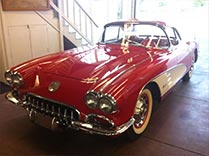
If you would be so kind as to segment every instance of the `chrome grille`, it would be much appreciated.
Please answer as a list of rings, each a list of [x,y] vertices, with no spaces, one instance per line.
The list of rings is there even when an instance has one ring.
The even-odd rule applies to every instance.
[[[26,102],[24,106],[25,107],[30,110],[35,110],[35,111],[46,115],[52,117],[56,117],[59,119],[61,119],[67,121],[75,121],[79,120],[80,115],[78,111],[77,110],[73,108],[57,102],[37,96],[29,94],[27,95],[26,96]]]

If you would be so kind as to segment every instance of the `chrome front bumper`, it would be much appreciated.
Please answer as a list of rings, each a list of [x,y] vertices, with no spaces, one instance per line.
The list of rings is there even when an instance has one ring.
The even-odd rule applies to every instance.
[[[69,128],[77,130],[81,130],[87,132],[91,134],[97,134],[107,136],[112,136],[119,135],[126,131],[129,127],[133,125],[134,121],[135,121],[133,117],[129,120],[129,121],[121,125],[116,127],[114,126],[110,129],[111,128],[106,128],[98,126],[95,126],[95,125],[91,123],[85,122],[79,120],[75,120],[72,118],[67,122],[64,123],[66,127],[66,123],[67,123],[67,128]],[[17,105],[19,105],[26,109],[28,112],[29,110],[29,116],[31,120],[31,114],[35,115],[36,114],[37,114],[36,110],[28,106],[27,102],[25,101],[18,100],[13,94],[12,92],[8,92],[10,93],[6,94],[6,98],[11,102]],[[53,116],[55,117],[51,117],[51,128],[56,126],[53,125],[55,124],[59,125],[63,125],[63,123],[61,121],[65,121],[65,118],[62,118],[62,120],[59,120],[59,117],[55,116],[57,117]],[[53,112],[52,112],[52,114],[57,114]],[[85,117],[88,118],[88,115]],[[98,115],[93,114],[96,116]],[[78,111],[77,109],[76,111]]]
[[[132,117],[129,121],[124,124],[121,125],[117,127],[113,130],[108,130],[103,128],[97,127],[95,127],[91,124],[81,122],[73,121],[71,123],[72,126],[69,126],[72,128],[82,130],[92,134],[96,134],[108,136],[112,136],[119,135],[126,131],[134,122],[135,121]]]

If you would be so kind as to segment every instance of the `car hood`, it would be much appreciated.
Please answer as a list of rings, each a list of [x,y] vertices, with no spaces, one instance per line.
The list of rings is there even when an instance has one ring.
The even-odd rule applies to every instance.
[[[45,72],[61,76],[66,77],[77,79],[89,82],[94,82],[99,79],[103,79],[109,76],[109,75],[118,73],[132,65],[138,63],[143,60],[144,60],[150,56],[146,52],[146,48],[130,48],[128,49],[119,45],[101,45],[94,47],[87,47],[78,48],[67,51],[60,53],[50,61],[46,63],[46,62],[42,64],[42,71]]]

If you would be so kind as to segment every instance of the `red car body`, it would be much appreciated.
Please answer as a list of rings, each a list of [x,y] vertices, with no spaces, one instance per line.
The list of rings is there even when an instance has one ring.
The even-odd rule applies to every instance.
[[[52,127],[56,125],[64,127],[82,130],[92,133],[106,135],[118,135],[129,130],[135,134],[141,134],[147,126],[150,117],[149,111],[155,103],[161,101],[166,94],[182,79],[187,80],[191,77],[191,73],[193,68],[193,64],[196,60],[197,50],[194,46],[194,42],[187,42],[182,40],[177,30],[172,27],[168,27],[165,23],[157,21],[145,21],[132,20],[128,21],[121,21],[109,23],[105,27],[101,42],[94,46],[85,46],[57,53],[34,59],[19,65],[8,70],[5,74],[6,79],[13,88],[6,96],[8,100],[21,106],[28,110],[30,119],[34,121],[37,114],[42,114],[48,116],[52,119]],[[130,28],[141,24],[146,29],[148,25],[148,33],[150,26],[165,35],[149,35],[148,37],[153,39],[145,44],[145,38],[144,34],[133,37],[140,28]],[[139,98],[146,87],[152,93],[144,96],[149,98],[150,95],[151,105],[149,104],[142,108],[139,103],[146,104],[148,100],[142,100]],[[108,40],[108,34],[112,35],[112,29],[109,34],[109,28],[119,30],[123,33],[116,35],[122,38]],[[170,37],[166,31],[168,29],[174,31],[174,36]],[[145,115],[139,119],[135,116],[140,112]],[[162,47],[159,46],[164,39],[168,44],[163,43]],[[137,112],[138,108],[135,107],[141,107],[141,111]],[[138,132],[135,128],[142,129]],[[133,128],[135,124],[139,124]]]

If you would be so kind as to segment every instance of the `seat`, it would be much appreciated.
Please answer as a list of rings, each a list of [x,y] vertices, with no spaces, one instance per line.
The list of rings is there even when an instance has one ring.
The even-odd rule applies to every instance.
[[[146,38],[140,43],[145,46],[149,46],[155,47],[156,45],[155,41],[151,40],[151,43],[150,40],[148,37]],[[148,45],[148,44],[149,44],[150,45]]]

